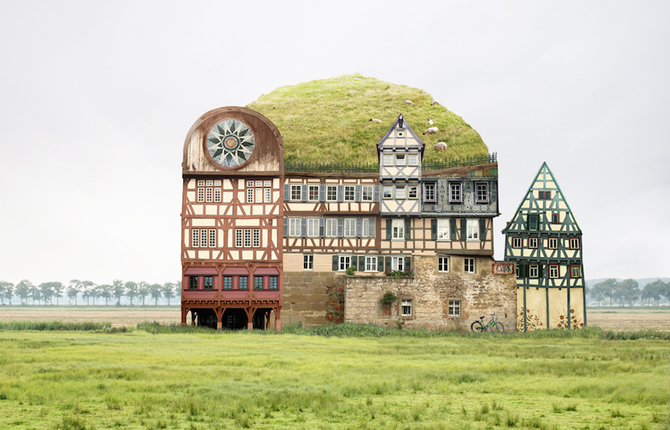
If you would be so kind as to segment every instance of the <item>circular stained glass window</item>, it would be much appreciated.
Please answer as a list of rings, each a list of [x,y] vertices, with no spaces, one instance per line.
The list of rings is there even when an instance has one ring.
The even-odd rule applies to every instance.
[[[247,125],[235,119],[227,119],[218,123],[211,128],[207,137],[207,150],[214,161],[222,167],[236,167],[248,161],[252,154],[255,148],[255,138],[253,133]]]

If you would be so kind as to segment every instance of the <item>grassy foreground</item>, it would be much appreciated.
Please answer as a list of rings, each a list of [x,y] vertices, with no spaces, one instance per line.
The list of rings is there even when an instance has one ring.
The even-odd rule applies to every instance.
[[[668,428],[670,395],[670,342],[656,339],[609,340],[596,336],[508,336],[504,335],[423,337],[401,336],[373,337],[348,337],[252,332],[209,333],[202,330],[185,333],[151,334],[141,329],[123,333],[67,331],[0,331],[0,428],[73,429],[134,428],[221,429],[227,428],[366,429],[538,428],[543,429]]]

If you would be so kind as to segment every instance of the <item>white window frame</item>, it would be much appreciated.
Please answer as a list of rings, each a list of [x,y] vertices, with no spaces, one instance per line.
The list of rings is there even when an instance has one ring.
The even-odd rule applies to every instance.
[[[396,271],[404,271],[404,256],[392,256],[391,259],[391,270]]]
[[[214,191],[214,202],[221,202],[221,198],[222,194],[221,192],[221,188],[215,188]]]
[[[539,241],[538,237],[533,236],[528,238],[528,248],[533,249],[537,249],[539,245]]]
[[[489,197],[488,199],[489,194],[488,189],[488,182],[477,182],[476,185],[476,203],[488,203],[489,201]]]
[[[267,203],[271,203],[272,201],[272,192],[271,188],[264,188],[264,202]]]
[[[395,188],[395,199],[399,199],[398,200],[402,199],[406,199],[406,190],[405,185],[396,185]]]
[[[338,236],[337,231],[338,223],[338,219],[336,218],[326,218],[325,221],[325,236],[328,237],[336,237]]]
[[[408,154],[407,159],[407,165],[410,166],[418,166],[418,161],[419,157],[418,154]]]
[[[448,273],[449,271],[449,267],[450,261],[449,257],[445,256],[438,256],[438,272],[444,273]]]
[[[522,248],[523,244],[523,239],[520,237],[513,237],[512,240],[512,248],[517,249],[518,249]]]
[[[235,233],[236,247],[240,248],[243,247],[243,229],[235,229]]]
[[[206,202],[212,202],[213,200],[213,188],[209,187],[207,188],[206,189]]]
[[[450,241],[450,219],[446,218],[437,218],[437,241]]]
[[[402,299],[401,302],[401,316],[404,317],[409,317],[413,316],[413,303],[412,299]]]
[[[578,238],[570,238],[569,241],[569,248],[573,250],[580,249],[580,239]]]
[[[289,217],[288,219],[289,227],[288,231],[289,235],[289,237],[299,237],[302,235],[301,226],[302,222],[301,224],[302,219],[298,217]]]
[[[191,234],[191,246],[194,247],[199,247],[200,243],[199,236],[199,229],[192,229]]]
[[[466,219],[467,235],[467,241],[480,241],[479,232],[479,219]]]
[[[405,240],[405,234],[404,230],[405,226],[405,220],[402,218],[395,218],[391,220],[392,224],[392,240]]]
[[[208,233],[209,233],[209,247],[214,248],[216,247],[216,230],[214,229],[210,229]]]
[[[313,261],[314,255],[312,254],[303,254],[303,270],[313,270]]]
[[[382,198],[385,199],[392,199],[393,197],[393,186],[391,185],[383,185],[382,188],[383,193],[382,194]]]
[[[554,279],[559,278],[559,265],[557,264],[550,264],[549,267],[549,277],[550,279]]]
[[[356,237],[356,218],[345,218],[343,221],[343,237]]]
[[[326,201],[331,202],[337,202],[338,200],[338,186],[336,185],[326,185]]]
[[[252,230],[250,229],[244,229],[244,245],[246,248],[250,248],[252,245]]]
[[[343,197],[343,201],[345,201],[350,202],[355,201],[355,185],[344,185],[343,188],[344,195]]]
[[[448,194],[449,196],[449,203],[462,203],[462,182],[448,182],[449,188]]]
[[[290,196],[289,200],[292,201],[301,201],[302,199],[302,184],[290,184],[289,190]]]
[[[475,258],[471,257],[465,257],[464,260],[464,272],[467,273],[475,273]]]
[[[260,241],[261,243],[260,234],[260,229],[253,229],[253,247],[260,247]]]
[[[361,201],[373,201],[374,197],[374,186],[372,185],[362,185],[361,188]]]
[[[347,268],[351,266],[351,255],[339,255],[338,264],[338,271],[346,271]]]
[[[204,202],[204,188],[198,188],[197,193],[197,202]]]
[[[320,218],[308,218],[306,219],[307,223],[307,237],[318,237],[320,236],[319,232],[319,228]]]
[[[405,166],[406,164],[406,154],[404,153],[396,153],[395,156],[395,165],[398,166]]]
[[[539,265],[537,264],[532,264],[530,265],[529,266],[529,278],[538,278],[539,276]]]
[[[461,315],[461,300],[449,300],[448,303],[448,316],[451,317],[460,317]]]
[[[365,259],[365,272],[377,272],[377,268],[378,258],[377,256],[366,256]]]
[[[308,185],[308,201],[319,201],[319,185]],[[315,192],[315,198],[313,195],[314,190]]]
[[[383,166],[393,166],[394,157],[392,153],[383,153],[382,156]]]
[[[246,203],[254,203],[254,188],[247,188],[246,199]]]
[[[549,237],[547,240],[547,244],[549,249],[558,249],[558,238],[554,237]]]

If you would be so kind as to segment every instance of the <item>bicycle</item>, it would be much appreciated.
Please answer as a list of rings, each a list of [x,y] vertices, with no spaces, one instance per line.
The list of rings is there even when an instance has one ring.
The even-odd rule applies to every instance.
[[[481,316],[479,321],[474,321],[471,325],[471,331],[479,333],[482,332],[487,331],[499,333],[504,331],[504,327],[502,323],[496,320],[496,316],[494,312],[491,319],[488,323],[484,324],[484,320],[485,316]]]

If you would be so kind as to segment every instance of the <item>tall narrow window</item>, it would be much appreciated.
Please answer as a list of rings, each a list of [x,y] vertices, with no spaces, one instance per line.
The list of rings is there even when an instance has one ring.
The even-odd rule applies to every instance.
[[[475,271],[475,259],[470,257],[466,257],[465,259],[464,257],[464,272],[469,273],[474,273]]]
[[[192,239],[191,243],[192,247],[199,247],[200,242],[199,241],[199,230],[197,229],[193,229],[192,232]]]
[[[247,191],[246,203],[254,203],[254,189],[252,188],[248,188]]]
[[[301,218],[296,217],[293,217],[289,218],[289,236],[295,237],[300,236],[301,236]]]
[[[435,202],[435,183],[425,183],[423,184],[424,190],[424,202]]]
[[[558,249],[558,239],[553,237],[552,238],[548,238],[548,248],[551,249]]]
[[[197,193],[197,201],[200,202],[204,202],[204,188],[198,188]]]
[[[341,271],[346,271],[346,270],[351,264],[351,256],[341,256],[343,255],[339,256],[339,266],[338,270]]]
[[[251,229],[244,229],[244,246],[247,247],[251,247],[252,245],[251,233]]]
[[[521,248],[522,246],[523,241],[521,237],[513,237],[512,240],[512,248]]]
[[[278,276],[269,276],[269,289],[272,290],[278,290]]]
[[[446,218],[437,218],[437,241],[446,241],[450,240],[450,220]]]
[[[553,279],[559,277],[559,266],[556,264],[552,264],[550,265],[549,266],[549,277]]]
[[[221,188],[215,188],[214,191],[214,202],[221,202]]]
[[[449,272],[449,257],[438,257],[438,272]]]
[[[460,203],[462,200],[462,184],[459,182],[453,182],[449,183],[449,201],[452,203]]]
[[[532,278],[538,278],[539,274],[539,266],[536,264],[531,264],[529,267],[529,277]]]
[[[461,314],[461,301],[459,300],[449,300],[448,305],[448,315],[451,317],[459,317]]]
[[[535,249],[538,248],[538,237],[529,237],[528,240],[528,247],[531,248]]]
[[[233,284],[233,277],[231,276],[224,276],[223,279],[223,289],[226,290],[232,290]]]
[[[204,283],[204,290],[212,290],[213,288],[213,276],[205,276],[203,277]]]
[[[473,241],[480,240],[479,233],[479,220],[477,219],[467,219],[467,240],[469,241]]]
[[[569,243],[570,249],[579,249],[580,247],[580,239],[578,238],[570,238]]]
[[[366,256],[365,259],[365,269],[363,269],[367,272],[375,272],[377,271],[377,267],[378,257],[376,256]]]
[[[486,182],[476,183],[476,202],[479,203],[487,203],[488,201],[488,183]]]
[[[320,218],[307,218],[307,236],[310,237],[320,237],[319,230]]]
[[[337,237],[337,218],[326,218],[326,237]]]
[[[240,290],[248,290],[248,276],[240,276],[238,280],[239,291]]]
[[[201,232],[200,243],[200,247],[207,247],[208,243],[207,240],[208,238],[206,229],[202,229]]]
[[[264,199],[265,203],[269,203],[272,202],[272,192],[271,188],[264,188]]]
[[[239,248],[242,247],[243,247],[243,230],[241,229],[235,229],[235,237],[236,239],[235,246]]]
[[[196,276],[190,276],[189,279],[189,289],[192,290],[197,290],[198,288],[198,277]]]
[[[212,202],[213,200],[213,189],[211,188],[206,188],[206,202]]]
[[[403,219],[393,219],[391,220],[392,224],[392,239],[395,240],[404,240],[405,238],[404,225],[405,227],[405,220]]]
[[[392,270],[397,271],[401,271],[405,270],[404,267],[404,256],[394,256],[391,261],[392,265]]]
[[[354,218],[345,218],[344,221],[344,237],[355,237],[356,235],[356,219]]]
[[[216,230],[214,229],[210,229],[209,232],[209,247],[215,248],[216,246]]]
[[[253,229],[253,247],[260,247],[260,229]]]
[[[254,290],[262,290],[263,288],[263,277],[261,276],[254,276]]]

